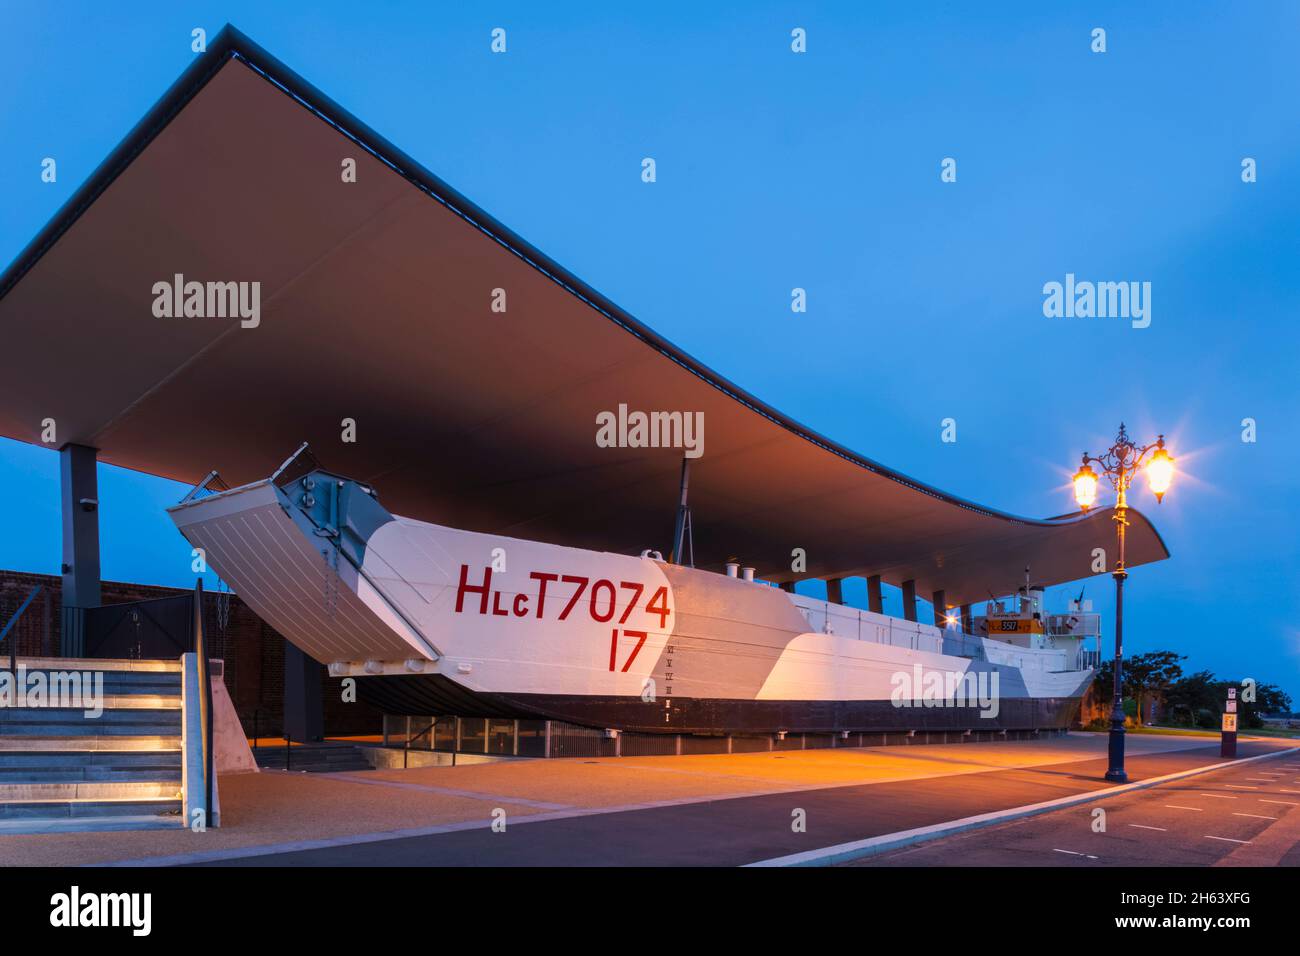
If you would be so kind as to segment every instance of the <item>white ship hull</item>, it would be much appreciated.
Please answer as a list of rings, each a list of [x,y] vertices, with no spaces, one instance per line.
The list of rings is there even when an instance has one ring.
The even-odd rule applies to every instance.
[[[793,595],[769,586],[641,557],[604,553],[459,530],[389,515],[361,485],[320,472],[280,489],[268,480],[172,508],[179,529],[260,617],[335,674],[360,677],[364,695],[391,713],[540,717],[626,730],[701,733],[1045,728],[1067,726],[1093,672],[1075,668],[1064,651],[1025,648]]]

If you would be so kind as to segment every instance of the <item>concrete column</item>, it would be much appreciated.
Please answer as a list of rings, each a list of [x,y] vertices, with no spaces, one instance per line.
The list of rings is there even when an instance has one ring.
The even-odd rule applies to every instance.
[[[964,633],[969,634],[973,634],[973,624],[971,606],[970,604],[963,604],[960,609],[961,627]]]
[[[881,575],[872,575],[867,578],[868,594],[868,609],[873,612],[878,613],[883,613],[883,604],[881,584]]]
[[[843,605],[842,587],[843,579],[839,578],[829,578],[826,580],[827,588],[827,598],[830,602]]]
[[[299,742],[319,741],[323,739],[322,665],[286,640],[284,650],[284,723],[286,735]]]
[[[944,589],[940,589],[932,592],[932,602],[933,608],[934,626],[943,629],[946,625],[945,619],[946,615],[946,598]]]
[[[85,609],[99,606],[101,602],[97,477],[97,449],[69,443],[60,449],[61,500],[63,540],[61,638],[62,656],[79,657],[85,653]]]
[[[909,621],[917,622],[916,601],[916,589],[914,580],[906,580],[901,584],[902,590],[903,606],[904,618]]]

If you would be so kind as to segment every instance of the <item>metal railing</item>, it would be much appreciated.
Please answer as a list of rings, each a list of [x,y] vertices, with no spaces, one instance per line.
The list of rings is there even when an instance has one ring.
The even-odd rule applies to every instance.
[[[196,580],[193,602],[194,606],[193,631],[195,652],[197,656],[199,688],[200,726],[204,803],[204,825],[210,825],[213,805],[213,737],[211,671],[203,625],[203,583],[201,578]]]
[[[11,617],[0,634],[0,645],[13,630],[13,636],[10,640],[9,651],[9,670],[16,674],[16,665],[18,634],[12,629],[30,605],[41,589],[41,585],[35,585],[26,598]]]
[[[413,741],[417,740],[427,734],[430,734],[430,750],[433,750],[433,742],[432,733],[437,722],[436,717],[431,723],[418,733],[414,735],[409,734],[409,716],[408,719],[408,730],[403,749],[403,769],[408,769],[409,752]],[[453,750],[452,761],[453,767],[455,764],[455,753]]]
[[[920,650],[937,651],[941,649],[948,630],[879,613],[867,611],[845,605],[839,605],[800,595],[793,595],[795,606],[802,611],[811,631],[855,639],[879,644]]]

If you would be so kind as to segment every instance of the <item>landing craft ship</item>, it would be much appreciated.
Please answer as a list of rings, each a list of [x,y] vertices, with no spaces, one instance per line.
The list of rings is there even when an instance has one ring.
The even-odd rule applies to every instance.
[[[1026,585],[1013,612],[992,603],[971,634],[853,608],[769,587],[731,563],[723,573],[666,562],[656,553],[614,554],[466,531],[389,514],[367,485],[318,469],[288,481],[266,480],[183,502],[169,510],[178,528],[258,615],[336,676],[357,676],[362,696],[388,713],[555,719],[601,729],[687,734],[1058,728],[1068,725],[1093,674],[1095,655],[1084,643],[1096,634],[1096,615],[1044,616],[1041,590]]]

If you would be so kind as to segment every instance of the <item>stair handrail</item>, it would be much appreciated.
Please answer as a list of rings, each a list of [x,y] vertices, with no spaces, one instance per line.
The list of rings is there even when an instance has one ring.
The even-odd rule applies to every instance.
[[[205,826],[211,825],[213,797],[213,741],[211,673],[203,625],[203,582],[200,577],[196,582],[194,594],[194,646],[198,661],[200,732],[202,755]]]
[[[436,717],[431,723],[417,734],[413,736],[409,735],[409,731],[404,745],[403,764],[403,769],[408,769],[408,762],[411,743],[416,740],[431,732],[437,723]],[[430,738],[430,750],[434,749],[433,746],[434,743],[432,735]]]
[[[36,584],[26,598],[11,617],[0,634],[0,644],[2,644],[9,633],[40,591],[42,585]],[[9,670],[16,674],[16,664],[17,634],[16,631],[10,643]]]

